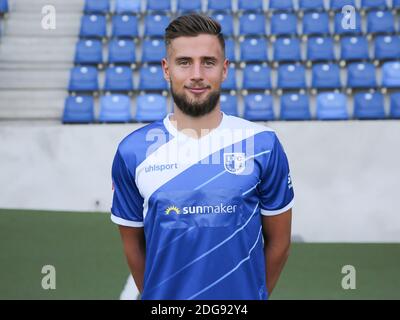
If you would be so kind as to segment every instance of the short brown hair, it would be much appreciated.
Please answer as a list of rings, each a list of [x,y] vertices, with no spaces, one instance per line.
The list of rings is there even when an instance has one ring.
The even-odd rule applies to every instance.
[[[206,34],[213,35],[217,36],[223,50],[224,55],[225,53],[225,41],[223,35],[221,31],[222,29],[220,24],[216,21],[210,17],[205,15],[199,14],[190,14],[181,16],[172,21],[165,30],[165,43],[168,48],[172,40],[176,38],[186,36],[193,37],[197,36],[201,34]]]

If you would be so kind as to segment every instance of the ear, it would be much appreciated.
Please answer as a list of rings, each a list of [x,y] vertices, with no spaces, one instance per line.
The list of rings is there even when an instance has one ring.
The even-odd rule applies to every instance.
[[[170,82],[170,78],[169,67],[168,62],[166,58],[163,58],[162,61],[162,66],[164,77],[167,82]]]
[[[227,79],[229,64],[229,60],[227,59],[225,59],[223,65],[223,74],[222,81],[225,81],[226,77]]]

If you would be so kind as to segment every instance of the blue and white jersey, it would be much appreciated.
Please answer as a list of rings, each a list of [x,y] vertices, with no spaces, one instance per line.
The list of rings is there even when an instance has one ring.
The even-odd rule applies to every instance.
[[[262,229],[262,215],[277,215],[292,208],[294,195],[287,158],[274,131],[265,126],[224,114],[220,125],[198,140],[174,128],[168,116],[164,120],[147,125],[131,133],[119,144],[112,167],[112,175],[114,191],[111,220],[120,225],[144,228],[146,243],[146,261],[142,299],[243,299],[250,300],[267,299]]]

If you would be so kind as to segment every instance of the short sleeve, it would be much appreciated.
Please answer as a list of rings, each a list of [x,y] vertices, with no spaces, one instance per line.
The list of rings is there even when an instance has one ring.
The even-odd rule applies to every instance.
[[[132,227],[143,227],[143,199],[136,185],[134,177],[125,162],[119,150],[118,150],[114,158],[112,169],[113,196],[111,212],[111,220],[117,224]],[[131,169],[135,170],[135,166]]]
[[[293,206],[294,200],[294,194],[287,157],[277,137],[274,135],[275,138],[272,149],[267,160],[261,180],[258,188],[260,195],[260,200],[261,214],[269,216],[280,214],[288,210]]]

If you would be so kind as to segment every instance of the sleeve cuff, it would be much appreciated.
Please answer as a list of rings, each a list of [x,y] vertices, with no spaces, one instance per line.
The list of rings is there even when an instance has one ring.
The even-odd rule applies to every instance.
[[[143,227],[144,225],[145,224],[141,221],[133,221],[124,219],[116,216],[112,214],[111,215],[111,220],[116,224],[124,226],[133,227]]]
[[[274,210],[269,210],[261,209],[261,214],[265,216],[271,216],[278,215],[285,212],[291,208],[293,207],[294,203],[294,199],[292,199],[290,203],[283,208],[282,209]]]

